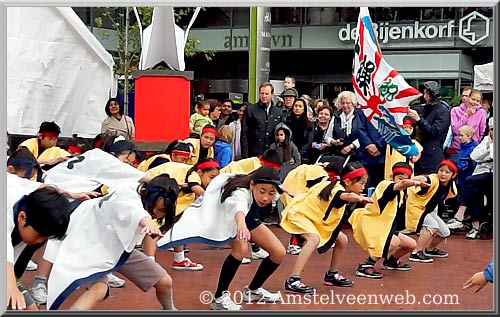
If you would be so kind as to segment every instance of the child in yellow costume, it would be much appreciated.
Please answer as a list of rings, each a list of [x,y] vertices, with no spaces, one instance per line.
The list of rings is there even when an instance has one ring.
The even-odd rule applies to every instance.
[[[426,263],[432,263],[434,258],[446,258],[448,253],[437,248],[442,241],[450,235],[450,231],[445,222],[437,215],[438,205],[447,199],[455,197],[457,193],[456,185],[453,180],[456,176],[458,171],[457,167],[452,161],[446,160],[442,160],[438,168],[437,173],[426,176],[426,182],[431,185],[427,188],[412,188],[408,189],[408,196],[406,210],[406,228],[420,233],[416,246],[409,258],[410,261]]]
[[[28,139],[21,143],[18,148],[25,147],[30,151],[37,160],[41,167],[45,169],[69,158],[72,154],[61,148],[56,146],[57,140],[61,132],[60,127],[54,122],[46,122],[41,123],[39,130],[36,137]]]
[[[167,174],[178,182],[183,187],[178,193],[176,205],[176,217],[180,216],[185,209],[198,197],[202,195],[212,179],[216,177],[219,173],[219,165],[214,159],[206,158],[201,160],[193,166],[185,164],[173,162],[166,162],[146,172],[153,177],[162,174]],[[181,270],[198,271],[203,269],[203,265],[193,262],[185,256],[184,246],[174,247],[174,260],[172,265],[172,269],[177,270]],[[146,254],[153,259],[157,249],[156,242],[158,238],[154,239],[146,237],[143,242],[143,249]]]
[[[200,138],[188,138],[183,141],[185,143],[190,143],[193,147],[192,154],[186,164],[193,165],[197,162],[204,158],[214,158],[214,145],[216,140],[218,136],[218,133],[215,127],[211,125],[205,125],[201,131]]]
[[[378,184],[372,196],[373,204],[368,204],[363,208],[355,209],[349,219],[352,226],[353,234],[354,238],[361,248],[369,253],[369,256],[364,263],[359,264],[356,275],[362,277],[379,279],[382,278],[382,273],[375,271],[374,267],[377,260],[381,258],[385,259],[382,265],[383,269],[390,270],[407,271],[411,269],[410,265],[401,263],[399,259],[404,255],[412,251],[416,247],[416,242],[411,238],[397,231],[398,224],[403,218],[405,212],[404,195],[404,190],[409,187],[414,186],[426,187],[425,177],[419,176],[410,180],[413,170],[409,164],[404,162],[398,162],[392,168],[392,181],[384,180]]]
[[[191,149],[189,144],[181,142],[175,140],[169,144],[163,153],[157,154],[150,157],[141,162],[137,168],[142,171],[146,171],[161,164],[159,162],[165,163],[169,161],[186,164],[190,157],[191,153]],[[161,158],[166,159],[162,162]]]
[[[338,156],[322,156],[318,163],[315,165],[311,165],[303,164],[290,171],[284,180],[283,185],[287,190],[295,195],[298,195],[306,192],[315,185],[320,182],[329,180],[330,176],[327,167],[330,163],[337,162],[336,166],[344,166],[345,158]],[[301,251],[301,245],[303,245],[303,239],[296,235],[292,235],[286,252],[293,255],[298,255]],[[284,208],[292,201],[293,197],[286,192],[279,196]],[[337,175],[341,173],[341,169],[335,172]]]
[[[242,159],[237,161],[233,161],[223,168],[221,169],[220,173],[227,173],[240,174],[247,175],[254,171],[263,166],[267,166],[272,167],[277,170],[281,169],[282,162],[276,150],[272,149],[267,149],[261,156],[257,157],[253,157]]]
[[[361,195],[368,179],[367,172],[359,162],[351,162],[342,170],[341,175],[333,180],[319,183],[311,188],[307,193],[296,196],[292,201],[283,211],[282,216],[281,227],[290,234],[298,234],[307,241],[298,256],[291,275],[285,282],[285,292],[306,294],[315,292],[315,288],[302,284],[300,276],[307,262],[316,248],[320,254],[326,252],[335,244],[329,270],[325,275],[324,284],[348,287],[353,285],[352,281],[341,276],[337,271],[338,264],[347,245],[347,236],[341,232],[342,223],[348,218],[345,212],[347,203],[370,202],[372,200]]]
[[[415,156],[407,157],[403,155],[393,148],[388,144],[387,145],[385,160],[385,167],[384,180],[391,180],[391,170],[394,165],[399,162],[405,162],[409,164],[412,169],[414,168],[414,163],[419,160],[422,152],[423,148],[419,142],[415,138],[417,133],[416,122],[413,118],[409,116],[405,116],[403,119],[403,124],[402,128],[409,134],[419,153]]]

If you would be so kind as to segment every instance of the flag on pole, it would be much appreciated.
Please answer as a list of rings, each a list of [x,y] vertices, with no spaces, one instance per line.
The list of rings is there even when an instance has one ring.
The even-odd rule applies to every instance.
[[[356,32],[352,79],[354,90],[361,108],[368,119],[388,144],[405,156],[413,156],[419,154],[408,133],[401,128],[403,119],[408,112],[408,106],[411,101],[421,96],[421,92],[407,84],[403,77],[391,66],[387,63],[383,57],[375,34],[367,7],[361,7]]]

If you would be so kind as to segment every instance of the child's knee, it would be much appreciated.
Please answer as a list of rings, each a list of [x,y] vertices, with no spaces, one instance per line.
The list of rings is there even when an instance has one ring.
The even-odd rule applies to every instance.
[[[250,251],[248,243],[246,241],[240,240],[242,241],[238,241],[232,246],[232,250],[231,253],[235,259],[241,260],[248,255]]]
[[[166,290],[172,288],[173,281],[170,275],[169,274],[165,274],[155,286],[155,288],[160,289]]]
[[[335,242],[335,248],[343,248],[347,247],[348,243],[348,238],[344,233],[340,232]]]

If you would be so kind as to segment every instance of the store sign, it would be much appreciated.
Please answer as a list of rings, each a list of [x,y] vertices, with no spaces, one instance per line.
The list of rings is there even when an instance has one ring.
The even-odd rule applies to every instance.
[[[416,21],[412,24],[393,24],[389,22],[382,22],[373,24],[374,29],[379,42],[384,44],[393,41],[409,39],[450,39],[454,37],[455,20],[449,20],[448,22],[438,23],[431,23]],[[475,45],[489,37],[489,25],[490,19],[475,11],[462,18],[459,22],[459,32],[458,37],[471,45]],[[353,41],[356,37],[356,28],[354,24],[346,24],[346,26],[339,29],[338,36],[340,41]]]

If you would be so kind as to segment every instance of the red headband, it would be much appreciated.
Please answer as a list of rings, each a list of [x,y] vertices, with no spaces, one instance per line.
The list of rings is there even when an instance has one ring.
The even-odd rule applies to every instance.
[[[411,177],[412,173],[412,170],[410,168],[406,167],[397,167],[392,169],[392,174],[394,175],[402,173],[402,174],[406,174]]]
[[[274,168],[275,170],[279,170],[281,167],[282,166],[276,163],[265,160],[261,155],[259,158],[259,159],[263,166],[268,166]]]
[[[69,147],[68,145],[68,151],[75,154],[80,154],[82,153],[82,149],[79,147],[74,145],[70,145]]]
[[[42,132],[39,134],[43,137],[58,137],[58,133],[54,132]]]
[[[451,168],[455,175],[456,174],[458,173],[458,169],[456,165],[452,161],[448,160],[444,160],[442,161],[441,161],[439,166],[445,165]]]
[[[327,171],[327,172],[329,176],[329,180],[333,182],[334,181],[338,180],[338,176],[335,172],[331,171]]]
[[[351,180],[363,175],[367,174],[366,168],[362,167],[348,173],[342,177],[342,180],[347,180],[347,179]]]
[[[174,155],[186,157],[190,157],[191,153],[189,152],[177,150],[173,150],[172,153]]]
[[[213,169],[215,168],[220,169],[220,167],[217,161],[214,161],[210,160],[212,161],[208,161],[198,164],[196,167],[197,170],[204,170]]]
[[[218,133],[216,129],[211,127],[204,127],[201,132],[201,136],[202,135],[206,133],[210,133],[214,134],[215,137],[219,136],[218,135]]]
[[[94,147],[95,148],[100,148],[103,144],[104,143],[100,140],[99,140],[95,142]]]
[[[405,119],[407,120],[403,120],[403,125],[408,125],[413,126],[413,122],[411,120]]]

